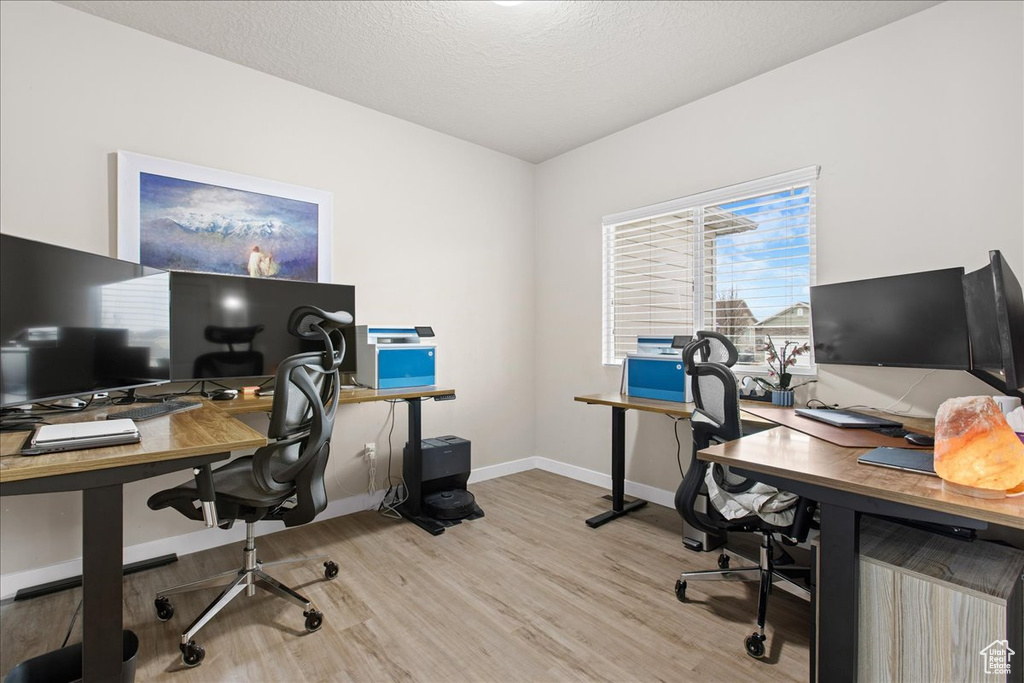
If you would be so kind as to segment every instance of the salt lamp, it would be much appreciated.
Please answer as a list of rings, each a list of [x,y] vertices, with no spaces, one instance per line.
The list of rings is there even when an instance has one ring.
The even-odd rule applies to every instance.
[[[984,496],[1001,497],[1006,491],[1024,483],[1024,445],[1010,427],[995,401],[990,396],[951,398],[940,406],[936,417],[935,472],[947,483],[954,484],[953,489],[959,492]]]

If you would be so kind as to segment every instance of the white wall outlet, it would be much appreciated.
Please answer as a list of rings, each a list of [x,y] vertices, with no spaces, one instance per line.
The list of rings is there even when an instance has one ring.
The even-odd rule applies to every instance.
[[[376,456],[376,444],[373,442],[369,442],[364,444],[364,455],[367,460],[374,461]]]

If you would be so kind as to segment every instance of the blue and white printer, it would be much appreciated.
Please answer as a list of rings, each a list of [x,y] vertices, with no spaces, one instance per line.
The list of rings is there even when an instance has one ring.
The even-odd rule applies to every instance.
[[[436,344],[432,341],[424,341],[435,337],[432,328],[423,326],[403,327],[374,327],[358,325],[356,329],[356,379],[360,384],[376,389],[390,389],[436,385]]]
[[[624,382],[627,395],[645,398],[681,402],[687,402],[690,394],[690,378],[686,375],[683,361],[681,343],[687,339],[676,338],[677,344],[673,345],[674,337],[638,337],[636,354],[628,354],[624,362]]]

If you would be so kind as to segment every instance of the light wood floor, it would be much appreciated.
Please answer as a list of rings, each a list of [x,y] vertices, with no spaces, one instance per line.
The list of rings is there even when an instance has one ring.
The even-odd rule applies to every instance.
[[[241,563],[240,544],[188,555],[175,564],[125,577],[125,624],[141,638],[137,681],[670,681],[756,681],[807,679],[809,604],[776,590],[769,606],[768,657],[755,662],[743,652],[743,638],[753,630],[757,594],[753,584],[726,582],[690,583],[687,605],[677,602],[672,589],[679,570],[714,568],[716,555],[691,553],[680,545],[681,522],[675,511],[652,505],[596,530],[585,527],[584,519],[607,508],[603,489],[537,470],[470,486],[487,516],[432,537],[413,525],[364,512],[262,537],[257,544],[264,562],[297,554],[329,553],[342,567],[338,579],[324,582],[319,565],[302,565],[272,574],[306,594],[326,615],[320,632],[306,634],[300,609],[262,592],[251,598],[239,597],[196,636],[208,653],[200,667],[185,669],[177,648],[180,630],[215,596],[215,590],[175,596],[176,615],[166,624],[156,621],[152,600],[155,589],[228,569]],[[7,672],[17,661],[58,647],[81,592],[77,589],[0,607],[0,672]]]

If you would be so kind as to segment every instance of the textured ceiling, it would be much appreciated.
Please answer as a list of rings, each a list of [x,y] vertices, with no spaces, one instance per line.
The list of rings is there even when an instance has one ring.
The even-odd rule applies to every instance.
[[[83,1],[62,4],[532,162],[539,162],[936,4],[930,1],[706,1],[668,2],[614,1],[529,1],[510,8],[490,2],[387,0],[376,2],[268,1]]]

